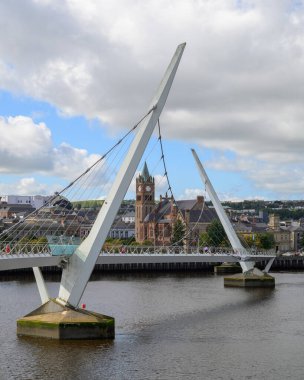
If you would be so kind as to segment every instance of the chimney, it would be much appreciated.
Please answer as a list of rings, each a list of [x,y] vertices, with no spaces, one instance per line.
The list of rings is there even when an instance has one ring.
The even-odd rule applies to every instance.
[[[204,203],[204,196],[200,195],[198,195],[197,198],[197,203],[201,205],[202,204]]]

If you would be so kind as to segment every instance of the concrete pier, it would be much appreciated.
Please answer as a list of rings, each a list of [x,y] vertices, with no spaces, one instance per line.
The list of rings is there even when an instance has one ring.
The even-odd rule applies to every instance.
[[[17,321],[17,336],[24,336],[40,337],[63,340],[68,339],[115,339],[115,322],[114,318],[90,311],[79,309],[73,309],[59,304],[56,300],[52,299],[35,310]]]
[[[243,273],[237,274],[232,276],[224,277],[224,286],[229,287],[257,287],[264,288],[275,287],[275,278],[267,274],[262,272],[255,267],[254,270],[247,273]]]

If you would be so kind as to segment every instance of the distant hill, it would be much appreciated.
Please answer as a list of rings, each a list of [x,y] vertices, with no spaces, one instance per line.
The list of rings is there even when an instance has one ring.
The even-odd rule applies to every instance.
[[[85,200],[81,201],[77,201],[71,202],[73,206],[73,208],[79,209],[90,208],[101,208],[104,202],[104,200]],[[124,200],[122,203],[121,209],[122,208],[130,208],[130,206],[134,205],[136,201],[132,200]]]
[[[88,208],[99,208],[103,205],[104,201],[105,200],[84,200],[82,201],[77,201],[71,202],[73,206],[73,208],[79,209]]]

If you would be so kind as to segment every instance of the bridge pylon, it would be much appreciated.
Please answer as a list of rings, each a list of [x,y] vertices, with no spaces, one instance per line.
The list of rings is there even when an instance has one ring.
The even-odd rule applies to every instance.
[[[57,299],[48,299],[48,295],[43,283],[43,279],[37,271],[36,276],[39,290],[43,305],[31,313],[17,321],[17,334],[55,338],[59,339],[86,339],[114,338],[115,333],[114,326],[114,318],[80,309],[78,306],[112,224],[131,182],[165,104],[186,44],[184,43],[178,46],[159,86],[150,104],[146,117],[141,121],[136,135],[117,174],[110,191],[95,221],[87,238],[81,243],[63,269],[59,293]]]
[[[275,287],[275,278],[271,276],[268,273],[275,257],[269,257],[269,261],[264,270],[262,271],[255,267],[255,262],[254,258],[241,243],[219,199],[206,172],[194,149],[192,149],[192,153],[198,168],[199,173],[219,218],[226,233],[235,255],[239,258],[239,263],[243,273],[227,277],[224,277],[224,285],[232,287]]]

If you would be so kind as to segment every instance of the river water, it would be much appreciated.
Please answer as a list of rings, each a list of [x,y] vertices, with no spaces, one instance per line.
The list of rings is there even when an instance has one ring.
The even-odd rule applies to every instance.
[[[0,282],[0,380],[17,379],[74,379],[138,379],[142,380],[163,379],[277,379],[304,379],[304,273],[275,273],[276,289],[241,289],[223,288],[223,277],[204,273],[170,274],[94,275],[87,287],[82,302],[86,303],[87,309],[114,316],[116,320],[116,339],[112,341],[57,341],[33,338],[17,338],[16,333],[16,320],[39,306],[39,295],[32,275],[12,276],[2,276]],[[46,280],[52,297],[58,292],[59,277],[49,275]]]

